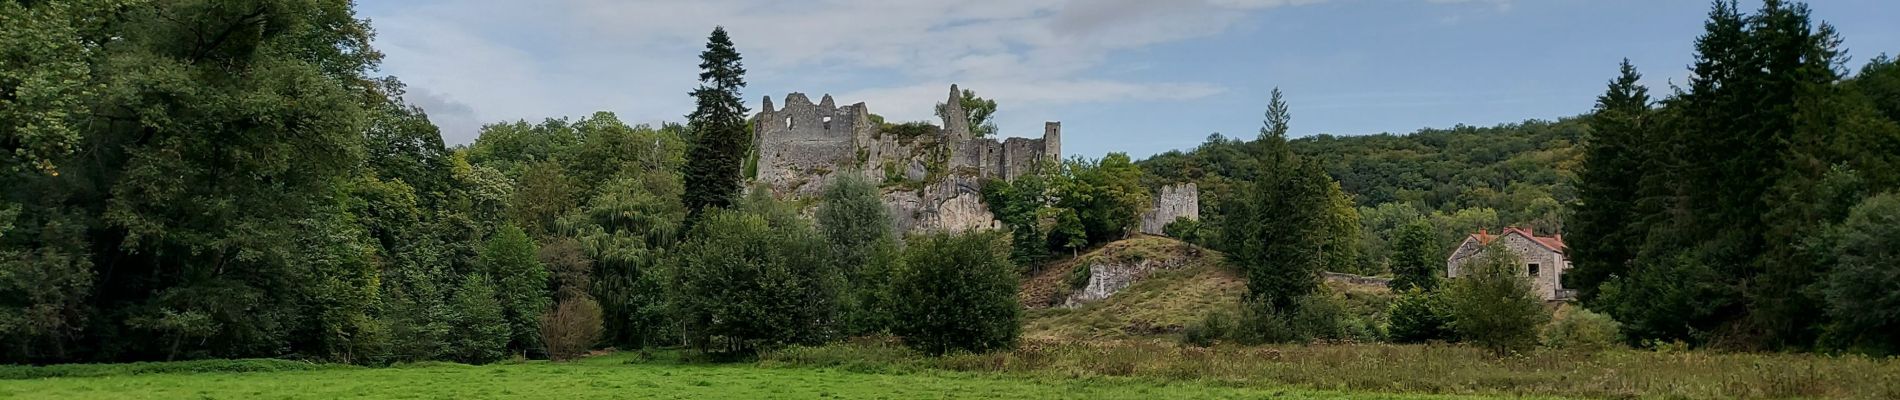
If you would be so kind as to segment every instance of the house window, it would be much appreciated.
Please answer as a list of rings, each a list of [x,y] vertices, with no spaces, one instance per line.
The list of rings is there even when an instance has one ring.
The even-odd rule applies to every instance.
[[[1540,270],[1540,265],[1536,263],[1528,264],[1528,272],[1530,276],[1534,277],[1539,276]]]

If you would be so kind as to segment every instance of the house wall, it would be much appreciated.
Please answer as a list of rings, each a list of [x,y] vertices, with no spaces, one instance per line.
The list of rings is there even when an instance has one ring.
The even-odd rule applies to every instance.
[[[1493,240],[1517,255],[1521,261],[1518,267],[1518,274],[1531,280],[1533,292],[1541,299],[1548,301],[1557,300],[1562,289],[1561,277],[1570,267],[1569,263],[1562,253],[1551,250],[1516,232],[1509,232]],[[1453,253],[1447,263],[1447,277],[1456,278],[1464,274],[1464,265],[1475,257],[1484,248],[1475,238],[1469,237]],[[1530,264],[1538,264],[1540,268],[1537,276],[1530,276],[1528,269]]]

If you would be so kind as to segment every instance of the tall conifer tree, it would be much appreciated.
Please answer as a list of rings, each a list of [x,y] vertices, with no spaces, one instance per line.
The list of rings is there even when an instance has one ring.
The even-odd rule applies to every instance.
[[[1578,186],[1579,200],[1575,215],[1567,224],[1576,240],[1570,245],[1575,269],[1567,273],[1567,286],[1578,290],[1584,301],[1593,300],[1600,284],[1610,276],[1626,273],[1628,264],[1634,257],[1644,233],[1641,225],[1629,223],[1636,219],[1635,200],[1631,194],[1638,191],[1644,171],[1645,121],[1650,110],[1650,102],[1646,88],[1638,84],[1641,76],[1626,58],[1621,64],[1619,77],[1611,81],[1605,94],[1599,97],[1592,119],[1592,129],[1584,144],[1585,159]]]
[[[700,86],[690,94],[696,99],[696,110],[688,115],[688,125],[693,137],[684,172],[685,191],[683,201],[694,216],[709,207],[727,207],[737,198],[741,188],[740,175],[743,158],[746,154],[750,135],[746,130],[746,119],[749,111],[741,100],[739,90],[745,86],[744,69],[741,58],[723,27],[716,27],[709,36],[705,51],[701,55]]]

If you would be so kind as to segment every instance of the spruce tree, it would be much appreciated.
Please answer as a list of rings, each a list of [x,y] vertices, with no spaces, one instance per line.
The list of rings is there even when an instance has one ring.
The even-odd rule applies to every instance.
[[[689,149],[684,172],[685,193],[682,197],[692,216],[697,216],[707,207],[730,207],[741,190],[740,174],[743,160],[747,153],[750,135],[746,130],[746,119],[749,111],[742,102],[739,90],[745,86],[741,58],[723,27],[716,27],[709,36],[705,51],[701,55],[700,86],[691,93],[696,102],[696,108],[687,118],[693,141]]]
[[[1638,84],[1641,76],[1626,58],[1621,64],[1619,77],[1611,81],[1605,94],[1599,97],[1592,119],[1592,128],[1584,143],[1585,158],[1578,185],[1579,199],[1575,215],[1567,224],[1576,239],[1570,246],[1575,267],[1567,273],[1568,286],[1577,290],[1584,301],[1592,301],[1600,284],[1610,276],[1625,273],[1643,238],[1642,225],[1630,223],[1636,219],[1635,201],[1631,194],[1637,192],[1644,172],[1645,120],[1651,106],[1646,88]]]
[[[1299,298],[1312,292],[1318,287],[1328,244],[1333,242],[1329,212],[1343,195],[1336,184],[1317,162],[1296,157],[1286,139],[1290,113],[1277,87],[1273,92],[1260,135],[1255,145],[1259,162],[1256,166],[1257,178],[1245,185],[1238,202],[1225,210],[1222,238],[1234,261],[1247,279],[1249,304],[1257,304],[1272,313],[1290,313],[1296,311]]]

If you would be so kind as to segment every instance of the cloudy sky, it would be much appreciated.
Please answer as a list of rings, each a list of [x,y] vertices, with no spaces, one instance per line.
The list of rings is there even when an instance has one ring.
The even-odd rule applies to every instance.
[[[999,101],[998,123],[1004,136],[1038,136],[1044,120],[1063,121],[1065,153],[1095,157],[1114,150],[1140,156],[1198,145],[1210,132],[1249,138],[1256,134],[1269,90],[1282,87],[1293,110],[1293,135],[1395,133],[1459,124],[1488,125],[1534,118],[1551,119],[1586,112],[1621,58],[1633,59],[1656,92],[1683,80],[1709,2],[1698,0],[963,0],[952,2],[893,0],[658,0],[366,0],[358,7],[377,29],[376,46],[388,55],[381,71],[411,84],[410,100],[428,110],[450,143],[470,143],[483,123],[614,112],[629,122],[681,121],[693,105],[686,93],[697,84],[697,57],[712,26],[728,28],[748,68],[745,98],[755,112],[766,95],[781,100],[786,93],[831,94],[842,104],[861,102],[892,120],[925,120],[953,82]],[[1854,67],[1882,52],[1900,54],[1900,5],[1892,0],[1814,0],[1814,14],[1842,31]]]

